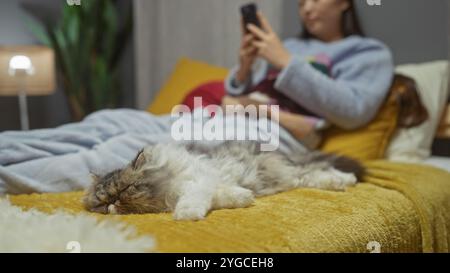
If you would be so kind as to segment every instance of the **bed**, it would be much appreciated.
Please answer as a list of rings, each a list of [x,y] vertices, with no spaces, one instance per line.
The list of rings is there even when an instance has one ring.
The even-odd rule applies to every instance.
[[[362,182],[344,192],[334,192],[311,189],[300,189],[258,199],[251,208],[213,211],[204,222],[174,222],[170,214],[114,216],[88,214],[100,221],[111,219],[135,227],[139,235],[147,235],[155,238],[156,246],[153,251],[162,252],[352,252],[450,252],[450,172],[425,164],[398,163],[382,159],[395,137],[398,110],[395,96],[391,95],[374,121],[366,127],[350,132],[331,130],[321,150],[343,154],[362,160],[369,171]],[[226,70],[187,60],[182,60],[169,81],[149,110],[156,114],[165,112],[181,100],[183,93],[202,82],[220,79],[226,74]],[[10,203],[26,210],[35,209],[51,214],[61,209],[70,214],[87,214],[81,203],[82,191],[21,195],[9,195]],[[449,159],[429,158],[428,164],[447,167]],[[406,155],[410,151],[396,147]]]
[[[174,222],[170,214],[148,215],[114,216],[116,220],[135,226],[139,234],[155,236],[157,252],[258,252],[371,252],[373,242],[380,246],[379,252],[449,252],[450,238],[447,234],[450,229],[450,172],[421,165],[396,164],[385,161],[374,161],[367,164],[370,173],[363,182],[345,192],[332,192],[309,189],[301,189],[259,199],[252,208],[214,211],[203,222]],[[80,201],[82,193],[73,193],[23,195],[10,197],[12,204],[28,209],[33,208],[50,213],[57,209],[63,209],[73,214],[85,213]],[[110,217],[94,215],[101,219]]]

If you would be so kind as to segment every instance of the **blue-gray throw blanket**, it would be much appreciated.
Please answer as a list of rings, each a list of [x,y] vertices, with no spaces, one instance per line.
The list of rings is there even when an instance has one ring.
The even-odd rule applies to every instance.
[[[169,116],[155,116],[146,112],[128,109],[106,110],[94,113],[81,122],[66,125],[53,129],[45,129],[26,132],[5,132],[0,134],[0,194],[19,194],[40,192],[64,192],[85,189],[91,182],[91,173],[101,175],[125,166],[133,159],[138,151],[147,145],[163,142],[172,141],[171,129],[174,119]],[[280,128],[279,134],[280,144],[279,149],[284,152],[301,149],[304,147],[286,131]],[[256,121],[249,120],[254,126],[245,125],[250,128],[258,127]],[[244,126],[238,122],[237,127]],[[241,117],[241,121],[246,118]]]

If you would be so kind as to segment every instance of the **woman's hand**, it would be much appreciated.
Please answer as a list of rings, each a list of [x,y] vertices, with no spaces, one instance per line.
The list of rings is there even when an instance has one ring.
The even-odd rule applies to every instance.
[[[265,59],[275,67],[279,69],[285,68],[289,63],[291,59],[291,55],[284,46],[277,34],[273,30],[268,21],[262,13],[258,11],[258,16],[262,25],[262,29],[252,24],[248,24],[247,28],[257,39],[252,40],[253,47],[257,48],[257,54]]]
[[[241,24],[242,36],[239,57],[240,64],[239,69],[236,76],[236,80],[241,83],[245,82],[247,80],[251,73],[252,66],[257,56],[257,49],[253,45],[254,36],[252,34],[245,31],[245,27],[242,19]]]
[[[238,97],[234,97],[226,95],[222,98],[222,102],[221,105],[224,111],[226,108],[226,106],[231,106],[240,105],[240,102]]]
[[[303,140],[307,136],[312,133],[315,129],[314,124],[310,121],[308,117],[301,115],[283,111],[282,110],[278,110],[277,114],[272,113],[270,106],[269,109],[269,116],[274,122],[278,122],[281,126],[291,133],[297,140]]]
[[[301,140],[315,130],[314,124],[310,121],[308,117],[301,115],[278,110],[276,114],[272,113],[270,105],[267,109],[268,110],[266,118],[272,119],[273,121],[278,123],[284,128],[290,132],[296,139]],[[243,96],[237,97],[225,96],[222,101],[222,107],[223,111],[226,111],[226,106],[235,106],[239,105],[245,107],[252,105],[257,107],[262,105],[267,106],[267,104],[262,103],[256,100],[249,98],[249,96]],[[259,118],[259,110],[258,113]]]
[[[224,108],[229,105],[235,106],[240,105],[244,107],[250,106],[251,105],[257,107],[261,106],[262,105],[268,105],[266,104],[251,98],[248,96],[242,96],[234,97],[230,96],[226,95],[228,96],[223,97],[222,102],[222,108]]]

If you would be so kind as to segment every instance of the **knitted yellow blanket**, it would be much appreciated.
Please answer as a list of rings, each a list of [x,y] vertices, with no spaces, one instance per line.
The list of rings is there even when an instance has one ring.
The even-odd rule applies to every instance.
[[[253,207],[242,209],[213,211],[204,222],[174,222],[170,214],[114,216],[97,215],[100,218],[110,217],[135,226],[140,233],[155,236],[158,252],[369,252],[373,251],[388,252],[449,252],[450,240],[450,173],[433,168],[419,165],[396,164],[383,161],[368,162],[369,173],[364,182],[345,192],[331,192],[312,189],[301,189],[258,199]],[[48,213],[61,208],[73,213],[84,212],[80,199],[83,193],[64,193],[62,194],[35,194],[9,197],[12,203],[25,208],[36,208]]]

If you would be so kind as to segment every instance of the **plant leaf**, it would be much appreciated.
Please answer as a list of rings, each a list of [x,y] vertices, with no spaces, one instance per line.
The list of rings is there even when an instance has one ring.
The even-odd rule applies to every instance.
[[[53,47],[53,46],[49,37],[49,35],[44,26],[37,21],[33,19],[27,16],[23,18],[23,20],[28,29],[31,31],[38,41],[44,45],[49,47]]]

